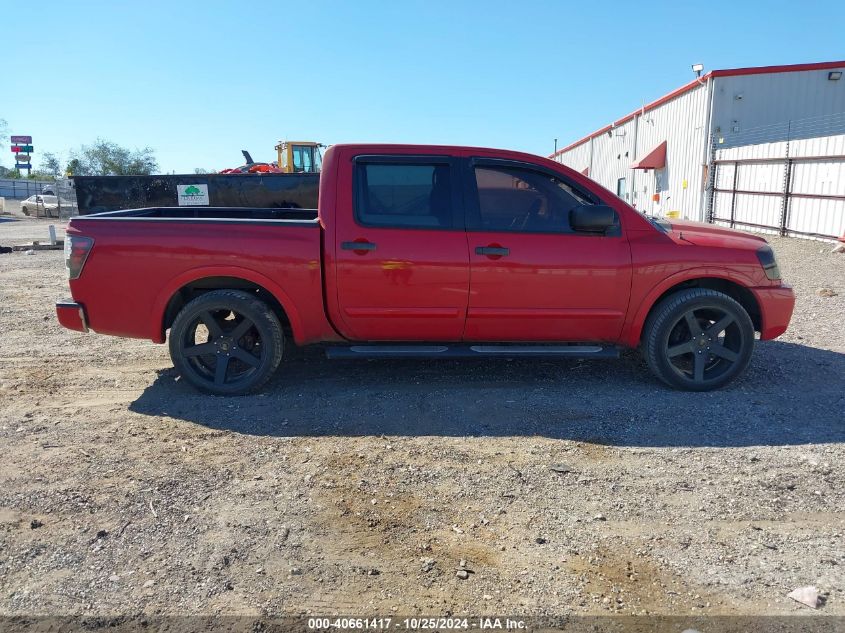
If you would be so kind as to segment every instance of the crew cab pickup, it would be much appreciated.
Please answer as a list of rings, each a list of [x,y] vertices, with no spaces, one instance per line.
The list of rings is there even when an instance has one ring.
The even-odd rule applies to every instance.
[[[216,394],[239,394],[260,389],[274,373],[289,345],[324,344],[329,357],[616,357],[622,348],[640,348],[655,376],[674,388],[702,391],[720,387],[739,375],[749,363],[756,335],[771,340],[786,331],[794,306],[793,291],[782,280],[772,251],[763,238],[707,224],[649,219],[585,176],[551,160],[512,151],[447,146],[335,145],[325,155],[317,210],[190,207],[125,210],[72,218],[67,229],[66,258],[72,299],[57,303],[58,322],[69,329],[166,342],[177,371],[197,388]]]

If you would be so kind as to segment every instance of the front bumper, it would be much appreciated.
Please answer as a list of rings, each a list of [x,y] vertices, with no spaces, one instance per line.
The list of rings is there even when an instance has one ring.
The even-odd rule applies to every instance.
[[[59,323],[64,327],[73,330],[87,333],[89,329],[84,307],[80,304],[72,301],[60,301],[56,303],[56,312]]]
[[[761,315],[761,339],[766,340],[777,338],[786,331],[793,313],[795,302],[795,296],[791,286],[783,284],[781,286],[751,289],[760,307]]]

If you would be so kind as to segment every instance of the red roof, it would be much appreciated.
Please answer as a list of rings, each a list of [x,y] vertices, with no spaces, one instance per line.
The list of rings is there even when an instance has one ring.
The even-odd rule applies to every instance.
[[[719,77],[806,71],[845,68],[845,61],[826,62],[786,65],[714,70],[707,73],[700,80],[696,79],[658,99],[636,110],[630,114],[582,138],[550,155],[549,158],[553,158],[570,150],[632,119],[639,113],[649,111],[683,94],[692,90],[713,78]]]
[[[665,167],[666,162],[667,142],[663,141],[650,152],[630,167],[633,169],[661,169]]]

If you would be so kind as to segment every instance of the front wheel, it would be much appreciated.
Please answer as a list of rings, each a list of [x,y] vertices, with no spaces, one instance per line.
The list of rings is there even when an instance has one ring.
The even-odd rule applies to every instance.
[[[185,379],[200,390],[217,395],[239,395],[258,390],[270,379],[280,363],[283,352],[283,330],[278,318],[268,305],[247,292],[235,290],[216,290],[208,292],[189,302],[177,315],[171,328],[169,347],[174,366]]]
[[[646,323],[643,340],[643,351],[650,369],[660,380],[675,388],[693,391],[709,391],[723,386],[738,376],[749,364],[754,344],[754,326],[748,313],[737,301],[723,293],[707,289],[689,289],[669,296],[654,308]]]

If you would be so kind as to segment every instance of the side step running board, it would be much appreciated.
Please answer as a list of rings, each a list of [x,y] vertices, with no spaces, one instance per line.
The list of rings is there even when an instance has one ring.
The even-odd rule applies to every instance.
[[[578,358],[619,358],[619,348],[613,346],[591,345],[507,345],[489,344],[467,345],[387,345],[368,344],[368,345],[339,346],[327,347],[326,356],[331,359],[372,358],[477,358],[483,357],[514,358],[520,357],[551,358],[571,357]]]

